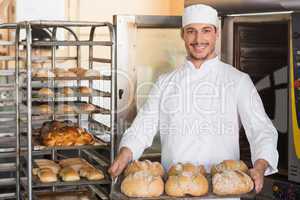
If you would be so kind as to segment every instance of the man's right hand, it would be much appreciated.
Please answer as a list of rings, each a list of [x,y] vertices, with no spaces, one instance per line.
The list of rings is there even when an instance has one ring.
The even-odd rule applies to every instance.
[[[132,153],[130,149],[126,147],[122,147],[118,155],[114,161],[113,163],[108,170],[108,172],[113,178],[116,177],[122,173],[125,168],[132,159]]]

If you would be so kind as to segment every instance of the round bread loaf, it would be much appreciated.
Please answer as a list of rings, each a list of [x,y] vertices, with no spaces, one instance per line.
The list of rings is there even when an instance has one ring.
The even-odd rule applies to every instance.
[[[254,184],[251,178],[245,173],[239,170],[228,170],[221,173],[218,173],[213,176],[212,181],[213,187],[213,191],[215,194],[223,196],[228,195],[238,195],[242,194],[247,193],[253,190]]]
[[[213,176],[217,173],[219,173],[223,172],[227,170],[239,170],[243,172],[248,173],[248,168],[246,164],[243,161],[239,160],[224,160],[224,161],[214,166],[212,166],[211,171],[212,176]]]
[[[164,183],[161,177],[159,176],[153,176],[150,172],[146,171],[140,171],[138,172],[132,173],[127,176],[123,181],[121,184],[121,192],[130,197],[157,197],[161,195],[163,193],[164,189]]]
[[[168,176],[173,176],[182,174],[184,172],[190,172],[194,174],[200,174],[198,173],[205,175],[206,173],[205,169],[203,165],[198,165],[198,166],[191,163],[187,163],[183,164],[182,163],[178,163],[178,164],[171,166],[171,167],[168,172]]]
[[[95,110],[97,108],[95,106],[91,104],[86,103],[81,105],[80,106],[80,110],[84,112],[91,112]]]
[[[83,76],[87,70],[88,69],[85,69],[80,67],[77,67],[68,69],[70,71],[78,75],[79,76]]]
[[[67,96],[68,95],[73,95],[74,93],[74,92],[71,88],[65,87],[62,89],[62,94]]]
[[[209,187],[208,182],[205,176],[200,173],[194,174],[196,173],[190,172],[182,172],[181,174],[173,176],[169,176],[167,181],[165,185],[165,191],[167,195],[178,197],[182,197],[186,195],[199,196],[205,195],[208,193],[208,189]]]
[[[40,69],[42,70],[38,70],[34,75],[35,77],[44,78],[51,78],[55,77],[55,74],[53,72],[46,69]]]
[[[131,163],[130,163],[124,172],[124,175],[127,176],[132,173],[138,172],[141,171],[146,171],[153,175],[154,176],[163,176],[164,174],[164,170],[162,166],[159,162],[152,162],[148,160],[142,161],[138,161],[136,160]]]

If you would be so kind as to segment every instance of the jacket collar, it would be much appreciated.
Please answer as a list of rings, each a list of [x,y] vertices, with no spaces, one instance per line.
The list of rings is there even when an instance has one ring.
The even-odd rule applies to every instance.
[[[202,73],[208,71],[210,69],[214,68],[219,61],[219,57],[217,56],[213,58],[208,60],[204,61],[199,69],[195,68],[194,64],[190,61],[189,61],[187,57],[185,60],[185,66],[192,70],[193,72],[198,73]]]

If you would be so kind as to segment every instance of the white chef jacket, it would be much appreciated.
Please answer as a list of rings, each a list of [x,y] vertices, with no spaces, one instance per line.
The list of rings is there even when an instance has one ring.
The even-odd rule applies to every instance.
[[[277,172],[278,155],[277,148],[277,144],[278,134],[272,123],[266,114],[261,100],[254,85],[248,75],[227,64],[220,61],[218,56],[203,63],[199,69],[196,69],[192,63],[186,59],[183,65],[170,73],[160,76],[150,92],[148,99],[138,113],[130,128],[125,131],[121,140],[119,148],[123,147],[127,147],[132,151],[134,160],[139,159],[145,148],[150,147],[154,137],[158,130],[161,138],[162,158],[162,163],[166,171],[173,164],[180,162],[190,162],[196,164],[203,164],[208,171],[212,165],[227,159],[233,159],[238,160],[240,155],[239,146],[239,135],[240,121],[244,127],[250,146],[253,164],[258,159],[265,159],[270,165],[266,172],[267,175]]]

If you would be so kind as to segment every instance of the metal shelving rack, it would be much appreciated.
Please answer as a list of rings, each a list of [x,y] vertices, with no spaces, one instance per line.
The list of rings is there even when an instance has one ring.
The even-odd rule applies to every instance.
[[[8,53],[14,49],[15,45],[15,41],[10,39],[10,36],[15,32],[16,28],[16,24],[0,24],[0,29],[10,35],[7,37],[1,38],[0,45],[6,51],[0,57],[0,61],[3,65],[0,71],[0,138],[0,199],[15,199],[16,195],[19,191],[19,186],[18,182],[19,178],[18,163],[16,157],[16,149],[15,120],[15,115],[14,117],[16,103],[14,99],[15,91],[15,73],[14,68],[10,68],[14,65],[15,57],[13,56],[9,56]]]
[[[60,181],[53,183],[45,183],[37,182],[36,178],[32,174],[32,168],[34,167],[33,158],[40,156],[48,156],[55,160],[62,156],[74,155],[82,157],[95,164],[105,172],[105,168],[109,166],[114,159],[115,129],[115,115],[116,105],[114,97],[116,88],[115,52],[115,35],[114,28],[111,23],[87,22],[51,21],[28,21],[18,23],[16,29],[16,63],[15,67],[16,91],[16,112],[15,111],[16,118],[17,154],[17,161],[20,165],[20,172],[25,178],[18,178],[21,190],[25,191],[26,196],[20,196],[21,199],[37,199],[36,194],[42,191],[52,192],[66,190],[78,190],[84,185],[96,195],[98,199],[109,199],[109,188],[111,184],[109,176],[105,174],[105,179],[101,181],[89,181],[85,180],[78,182],[64,182]],[[36,127],[41,126],[43,121],[66,119],[73,119],[80,126],[85,128],[97,138],[104,139],[101,137],[110,138],[105,141],[105,145],[93,146],[89,145],[85,146],[36,148],[38,145],[34,142]],[[54,107],[58,104],[62,102],[61,97],[56,92],[53,98],[38,98],[34,95],[36,85],[46,85],[55,91],[60,81],[72,81],[73,87],[77,88],[84,85],[94,90],[91,96],[80,96],[77,92],[71,99],[65,102],[69,103],[84,102],[96,105],[98,111],[94,113],[81,113],[80,110],[75,113],[57,113],[54,108],[54,112],[48,115],[36,115],[35,110],[35,105],[41,101]],[[52,70],[56,67],[57,61],[73,61],[77,67],[82,67],[88,69],[96,69],[95,63],[109,65],[109,70],[105,70],[107,73],[98,77],[88,77],[84,78],[72,77],[39,78],[32,76],[33,66],[33,62],[49,62]],[[46,29],[52,33],[50,40],[35,40],[32,36],[32,32],[33,28]],[[58,48],[64,47],[76,47],[76,56],[57,57]],[[104,47],[109,48],[110,54],[110,58],[96,57],[94,51],[95,47]],[[51,52],[51,56],[33,56],[33,48],[48,47]],[[105,41],[101,41],[95,40],[95,35],[96,29],[106,30],[109,34],[109,40]],[[81,51],[83,47],[88,47],[88,67],[83,67],[81,63],[82,59]],[[58,40],[56,34],[58,30],[63,30],[75,39]],[[82,28],[89,29],[89,39],[83,40],[75,33]],[[100,104],[101,100],[95,100],[98,98],[109,99],[110,108],[103,108]],[[101,85],[108,81],[110,91],[103,91],[99,88],[94,88]],[[109,125],[101,122],[101,116],[105,115],[109,117]],[[25,70],[20,70],[20,62],[25,61]],[[25,40],[22,39],[21,31],[25,32]],[[24,147],[20,145],[23,138],[26,144]],[[25,49],[21,57],[22,48]]]

